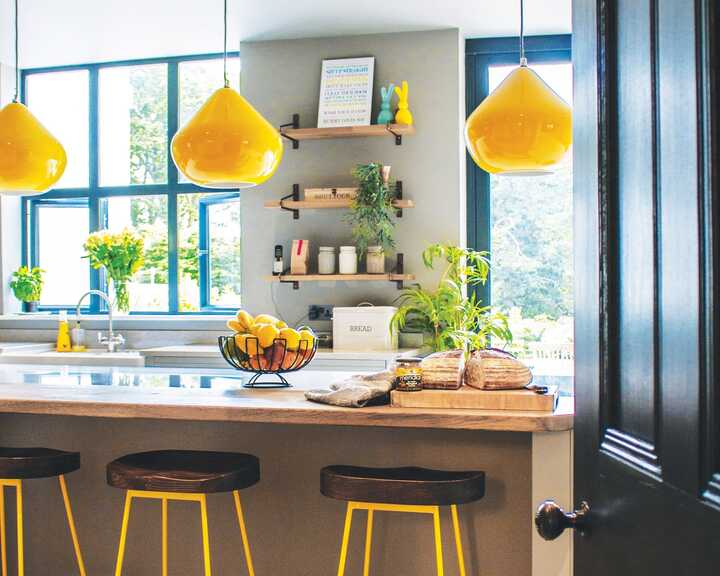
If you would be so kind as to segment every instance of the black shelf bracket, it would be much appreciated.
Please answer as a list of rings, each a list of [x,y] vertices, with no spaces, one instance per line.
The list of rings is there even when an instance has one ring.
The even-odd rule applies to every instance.
[[[395,136],[395,143],[398,147],[402,145],[402,134],[399,133],[394,131],[391,126],[393,126],[389,122],[386,126],[386,128],[389,132]]]
[[[292,284],[293,290],[299,290],[300,286],[300,282],[299,281],[291,280],[284,280],[283,275],[282,273],[280,276],[279,274],[279,282],[282,284]]]
[[[300,200],[299,184],[293,184],[293,189],[292,193],[282,197],[280,201],[280,208],[287,211],[292,212],[294,221],[299,219],[299,209],[288,208],[282,203],[287,200],[298,201]]]
[[[292,117],[292,122],[280,126],[280,132],[281,136],[291,141],[293,149],[299,149],[299,140],[296,139],[286,134],[283,129],[288,128],[298,129],[300,124],[300,118],[299,114],[295,113]]]
[[[396,269],[396,274],[404,274],[404,256],[401,252],[397,254]],[[404,288],[404,284],[403,280],[397,280],[396,285],[398,290],[402,290]]]
[[[395,200],[403,200],[403,185],[401,180],[397,180],[396,183]],[[402,218],[403,214],[403,208],[396,208],[396,218]]]

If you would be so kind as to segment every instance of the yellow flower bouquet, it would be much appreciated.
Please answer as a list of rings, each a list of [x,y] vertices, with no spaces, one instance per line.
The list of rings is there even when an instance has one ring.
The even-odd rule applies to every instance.
[[[101,230],[89,235],[84,245],[86,253],[85,257],[89,259],[91,266],[95,269],[105,268],[115,292],[115,305],[121,312],[129,312],[130,308],[129,296],[127,284],[134,274],[142,267],[144,260],[144,241],[140,236],[128,229],[124,229],[121,233],[112,233],[107,230]]]

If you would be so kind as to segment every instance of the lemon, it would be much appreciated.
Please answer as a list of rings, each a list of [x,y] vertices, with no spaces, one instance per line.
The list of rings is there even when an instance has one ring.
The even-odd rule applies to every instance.
[[[305,349],[309,350],[313,348],[314,343],[315,339],[315,335],[308,329],[304,329],[299,332],[300,339],[300,343],[301,348],[305,350]],[[302,345],[302,342],[307,342],[307,345]]]
[[[272,324],[266,323],[254,323],[249,329],[249,333],[255,336],[258,336],[261,329],[267,326],[272,326]]]
[[[279,333],[279,337],[285,340],[287,345],[287,350],[297,350],[299,346],[300,342],[300,334],[295,330],[291,328],[286,327],[281,329]]]
[[[257,337],[247,334],[235,334],[235,343],[238,349],[242,351],[242,352],[251,356],[255,356],[263,353],[263,349],[259,346]]]
[[[273,345],[275,339],[278,338],[280,332],[274,325],[270,324],[265,324],[257,331],[256,335],[262,348],[267,348]]]

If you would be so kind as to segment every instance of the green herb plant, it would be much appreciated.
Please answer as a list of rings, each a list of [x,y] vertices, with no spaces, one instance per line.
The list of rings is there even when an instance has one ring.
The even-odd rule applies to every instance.
[[[469,289],[486,282],[490,269],[489,254],[447,244],[432,244],[423,253],[423,262],[428,269],[433,269],[437,260],[444,262],[445,266],[436,290],[427,290],[418,285],[404,289],[398,300],[398,309],[391,321],[391,329],[395,332],[404,329],[421,332],[425,335],[425,344],[433,351],[461,349],[467,352],[488,347],[493,336],[508,345],[513,339],[506,316],[485,305],[472,293],[468,296]]]
[[[89,235],[84,245],[86,252],[85,258],[89,258],[91,266],[95,269],[105,268],[108,276],[112,282],[115,293],[115,305],[121,312],[129,312],[130,308],[129,296],[127,283],[142,266],[144,261],[144,241],[140,236],[127,229],[118,233],[112,233],[106,230],[102,230]]]
[[[10,286],[16,298],[23,302],[38,302],[40,299],[44,282],[43,275],[45,271],[36,266],[31,269],[26,266],[20,266],[12,275]]]
[[[358,251],[362,256],[367,250],[368,246],[378,245],[386,252],[395,247],[394,237],[395,211],[392,205],[394,195],[388,183],[384,181],[382,171],[383,167],[379,162],[356,166],[352,173],[358,183],[358,193],[351,205],[351,211],[346,220],[352,225],[352,234]]]

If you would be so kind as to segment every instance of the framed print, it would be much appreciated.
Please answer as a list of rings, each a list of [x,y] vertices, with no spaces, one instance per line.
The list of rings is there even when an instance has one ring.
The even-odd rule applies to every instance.
[[[322,66],[318,121],[319,128],[371,125],[374,67],[374,57],[356,58],[324,60]]]

